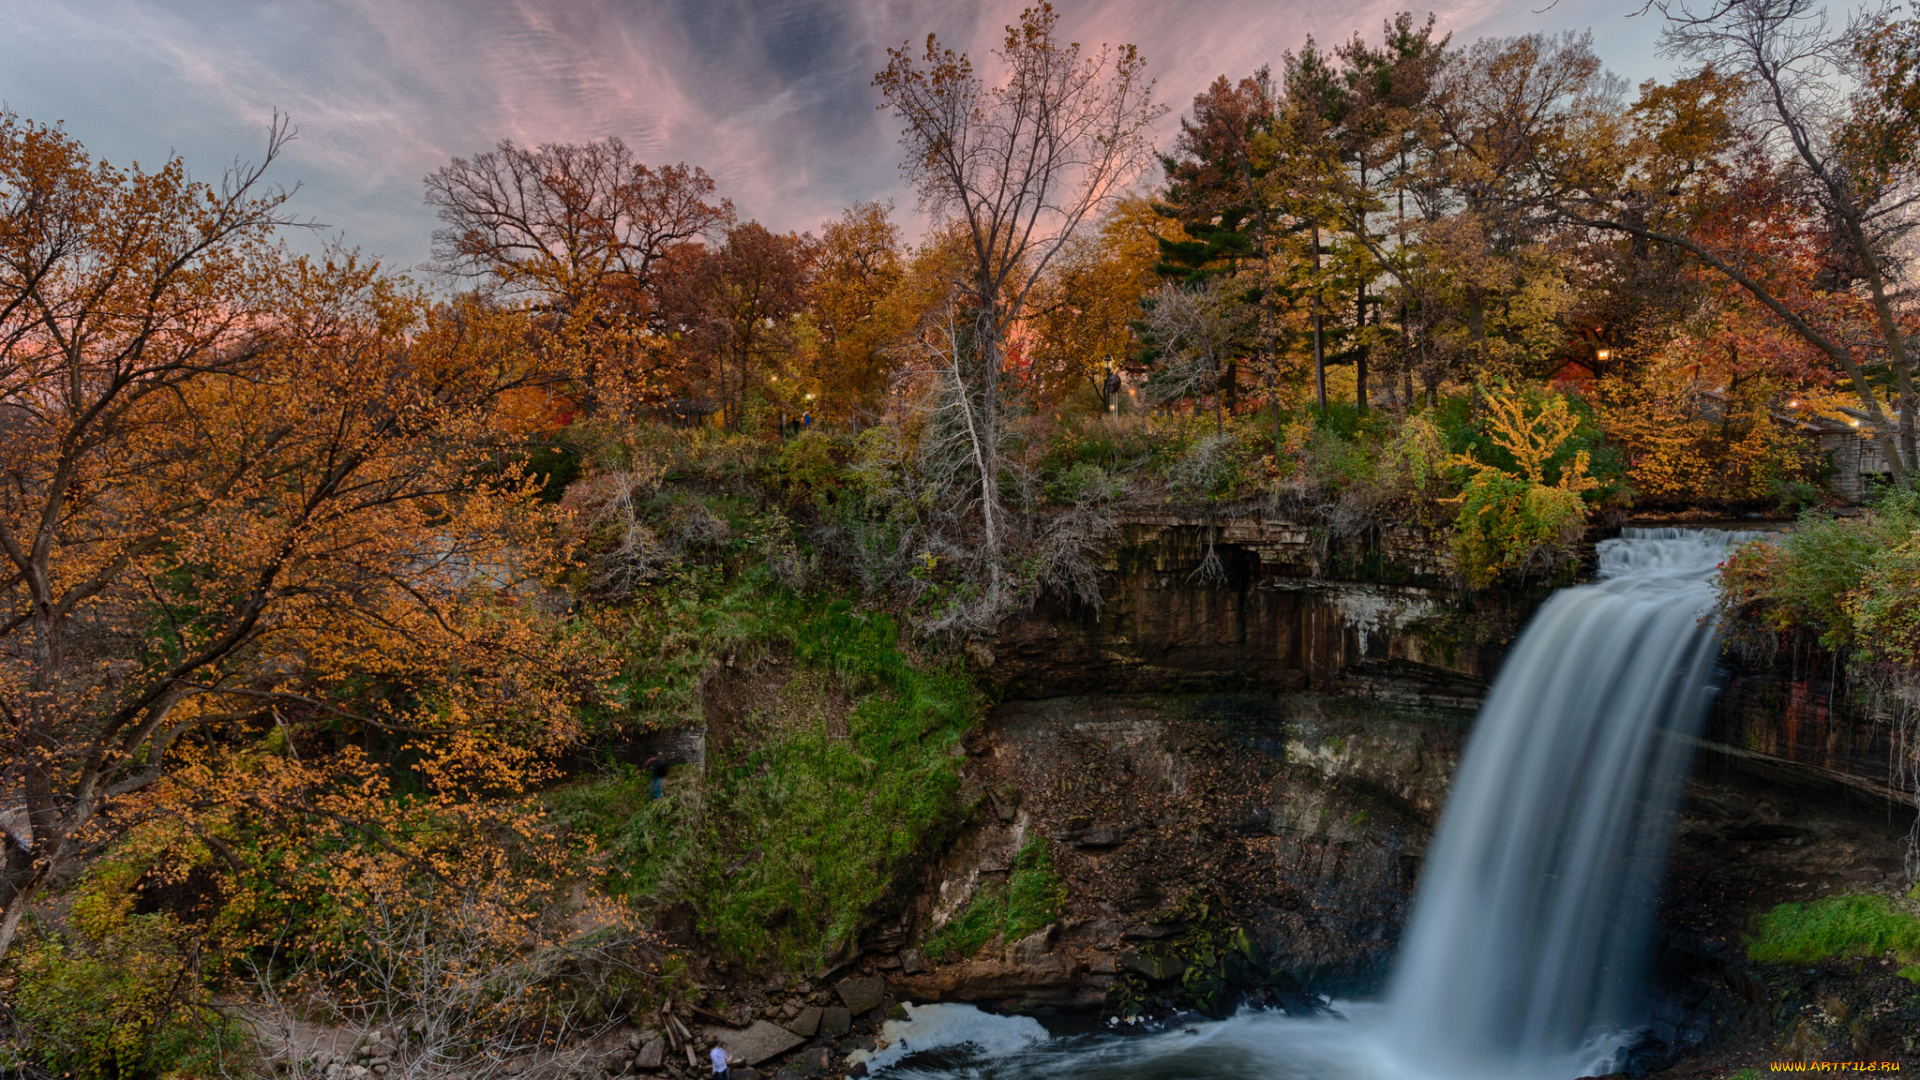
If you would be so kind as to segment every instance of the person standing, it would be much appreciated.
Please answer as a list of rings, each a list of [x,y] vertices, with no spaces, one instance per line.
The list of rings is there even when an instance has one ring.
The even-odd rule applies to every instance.
[[[663,782],[670,768],[670,763],[663,754],[651,757],[643,764],[643,768],[650,777],[650,795],[653,800],[658,800],[664,797]]]
[[[712,1072],[714,1077],[725,1079],[730,1076],[731,1055],[720,1043],[716,1042],[710,1052],[710,1059],[712,1063]]]

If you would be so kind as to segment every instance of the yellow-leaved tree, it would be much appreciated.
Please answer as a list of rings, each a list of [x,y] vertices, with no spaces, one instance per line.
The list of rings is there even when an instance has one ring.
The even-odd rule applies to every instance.
[[[1529,395],[1501,387],[1487,390],[1483,398],[1487,412],[1486,433],[1495,451],[1481,456],[1457,454],[1451,464],[1469,471],[1452,545],[1459,570],[1472,586],[1482,587],[1503,573],[1547,567],[1559,559],[1584,531],[1589,509],[1582,494],[1600,488],[1600,482],[1589,474],[1590,456],[1585,448],[1566,454],[1582,424],[1565,396],[1552,393]]]
[[[561,886],[539,858],[507,866],[508,851],[554,851],[514,797],[541,774],[544,750],[570,738],[575,704],[603,675],[597,655],[554,618],[542,579],[557,559],[554,513],[535,500],[502,433],[502,404],[547,379],[481,310],[442,305],[349,255],[294,259],[275,243],[287,196],[262,180],[289,133],[277,123],[264,162],[204,184],[175,159],[152,173],[95,162],[65,131],[0,113],[0,724],[0,826],[0,957],[5,955],[28,908],[48,882],[72,875],[127,831],[167,822],[215,859],[222,874],[291,898],[322,895],[324,870],[347,907],[395,900],[423,881],[453,904],[485,906],[497,940],[525,941],[537,891]],[[396,782],[416,790],[406,803],[386,798]],[[356,747],[391,750],[383,766]]]

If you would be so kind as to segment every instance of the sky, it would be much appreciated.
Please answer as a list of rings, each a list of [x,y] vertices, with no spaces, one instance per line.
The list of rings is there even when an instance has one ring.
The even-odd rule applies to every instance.
[[[426,259],[435,218],[421,198],[423,175],[507,138],[523,145],[620,137],[647,163],[687,162],[705,168],[742,214],[780,230],[815,229],[856,200],[893,200],[910,235],[919,231],[913,195],[898,170],[897,128],[869,83],[891,47],[933,34],[984,59],[1023,0],[535,0],[0,0],[0,104],[35,122],[60,121],[98,157],[152,168],[178,153],[199,178],[213,180],[235,159],[258,159],[275,109],[288,114],[299,134],[269,176],[297,191],[291,209],[328,227],[290,240],[305,249],[336,239],[407,271]],[[1065,35],[1079,42],[1137,43],[1171,112],[1159,125],[1164,146],[1193,97],[1220,73],[1237,78],[1314,38],[1324,46],[1363,32],[1371,39],[1405,0],[1055,0]],[[1444,0],[1431,10],[1456,41],[1591,28],[1602,61],[1632,82],[1672,73],[1656,51],[1658,20],[1630,0]]]

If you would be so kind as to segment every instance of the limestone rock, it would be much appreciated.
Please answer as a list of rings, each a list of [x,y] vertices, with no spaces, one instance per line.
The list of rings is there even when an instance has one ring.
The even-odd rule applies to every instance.
[[[787,1052],[805,1042],[804,1038],[785,1028],[766,1020],[758,1020],[744,1030],[708,1029],[703,1032],[703,1044],[709,1046],[716,1041],[726,1048],[735,1059],[747,1065],[757,1065]]]
[[[1118,846],[1126,840],[1127,832],[1124,828],[1113,826],[1095,826],[1082,831],[1071,840],[1075,846],[1085,849],[1104,849]]]
[[[819,1028],[821,1032],[828,1035],[836,1036],[845,1034],[851,1027],[851,1012],[845,1007],[828,1007],[822,1010]]]
[[[1081,985],[1084,968],[1058,949],[1043,956],[1034,964],[1011,964],[998,960],[980,960],[946,965],[919,975],[900,979],[893,989],[902,996],[912,1001],[1000,1001],[1021,1009],[1049,1007],[1087,1007],[1102,1004],[1103,992]]]
[[[787,1026],[793,1033],[804,1038],[811,1038],[819,1031],[823,1010],[818,1006],[808,1006],[799,1010]]]
[[[1044,928],[1018,940],[1008,947],[1007,958],[1010,963],[1028,966],[1038,964],[1050,949],[1057,924],[1050,924]]]
[[[886,982],[883,977],[874,976],[866,978],[848,978],[840,980],[836,987],[837,992],[851,1014],[857,1016],[863,1014],[880,1005],[886,995]]]

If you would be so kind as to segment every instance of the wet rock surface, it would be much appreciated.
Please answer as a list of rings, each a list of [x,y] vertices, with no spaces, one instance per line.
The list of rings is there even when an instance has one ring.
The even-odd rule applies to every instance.
[[[968,772],[984,793],[976,821],[932,876],[922,903],[932,927],[958,915],[976,890],[1005,883],[1016,850],[1036,838],[1045,841],[1068,895],[1057,926],[1014,942],[994,942],[979,956],[933,961],[922,974],[894,976],[893,987],[912,1000],[972,1000],[1018,1008],[1105,1008],[1155,993],[1155,984],[1178,983],[1190,1000],[1219,999],[1250,990],[1350,992],[1378,987],[1406,912],[1419,864],[1470,714],[1438,709],[1392,709],[1306,695],[1139,698],[1093,697],[1007,703],[996,712]]]
[[[1704,1080],[1776,1061],[1876,1061],[1920,1065],[1920,987],[1896,974],[1900,964],[1890,957],[1837,958],[1808,966],[1750,961],[1746,944],[1759,916],[1784,902],[1806,902],[1832,895],[1862,893],[1901,898],[1908,884],[1903,862],[1914,813],[1898,804],[1861,795],[1852,785],[1809,773],[1783,784],[1779,770],[1711,751],[1701,755],[1676,827],[1674,846],[1660,900],[1660,932],[1653,945],[1651,974],[1658,992],[1653,1029],[1642,1047],[1645,1075]]]
[[[1131,521],[1109,557],[1104,607],[1096,613],[1044,598],[1031,613],[1002,627],[991,648],[977,657],[978,666],[1011,698],[1047,698],[1071,693],[1314,692],[1411,705],[1472,708],[1516,633],[1550,587],[1464,595],[1454,591],[1446,544],[1416,527],[1338,539],[1294,522],[1257,518],[1212,521],[1171,517]]]

